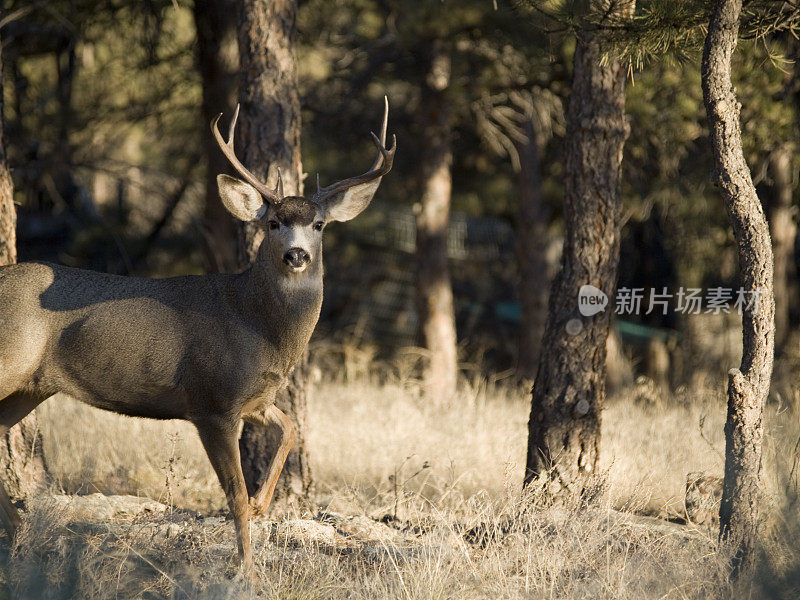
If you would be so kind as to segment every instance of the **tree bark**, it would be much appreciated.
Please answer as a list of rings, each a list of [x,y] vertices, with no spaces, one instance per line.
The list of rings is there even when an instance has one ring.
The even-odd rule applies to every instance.
[[[775,329],[775,342],[776,352],[780,355],[791,330],[790,314],[793,295],[792,285],[797,275],[794,259],[794,248],[797,235],[797,226],[794,220],[792,201],[793,194],[792,169],[792,153],[789,146],[785,144],[776,148],[770,156],[769,170],[771,181],[767,210],[769,226],[773,245],[774,261]]]
[[[0,480],[11,498],[15,500],[21,500],[34,493],[46,477],[46,469],[42,447],[42,442],[36,414],[34,411],[4,435],[0,440]],[[16,247],[16,213],[13,201],[14,192],[12,180],[6,158],[3,125],[3,82],[0,76],[0,266],[15,263],[17,258]],[[2,72],[2,57],[0,57],[0,75]]]
[[[525,378],[533,379],[537,370],[547,313],[547,228],[549,215],[543,197],[540,150],[541,136],[535,116],[529,115],[525,124],[526,140],[519,144],[520,169],[517,175],[517,185],[519,197],[518,218],[516,237],[516,250],[519,273],[519,293],[522,312],[519,336],[518,373]]]
[[[417,231],[416,261],[417,265],[417,306],[421,339],[429,354],[424,374],[426,390],[436,400],[447,400],[455,396],[458,370],[457,357],[457,343],[454,304],[449,270],[447,241],[452,183],[451,174],[452,163],[450,110],[447,95],[451,74],[451,59],[444,42],[439,39],[432,44],[429,69],[423,87],[423,150],[420,164],[422,188],[421,209],[416,219]]]
[[[302,168],[300,154],[300,139],[301,117],[297,82],[296,27],[297,0],[242,0],[238,33],[240,66],[241,131],[240,136],[243,160],[253,173],[273,186],[277,179],[277,168],[281,168],[285,195],[302,194]],[[256,226],[249,225],[241,228],[244,238],[242,264],[248,264],[253,260],[264,237],[264,229]]]
[[[721,192],[737,243],[742,288],[758,294],[758,304],[742,314],[743,354],[740,368],[729,371],[727,420],[725,426],[726,446],[724,482],[720,511],[720,540],[731,550],[733,578],[752,566],[761,498],[759,490],[763,431],[763,406],[768,393],[773,363],[774,335],[773,257],[768,225],[743,154],[740,124],[740,107],[731,85],[731,60],[737,41],[742,0],[715,0],[703,53],[702,70],[703,96],[710,128],[715,167],[713,177]]]
[[[236,36],[236,4],[230,0],[194,0],[194,17],[197,34],[197,61],[202,80],[202,120],[206,125],[221,112],[229,117],[233,114],[238,94],[238,48]],[[216,180],[217,174],[230,172],[228,163],[207,129],[203,129],[204,148],[207,166],[205,202],[203,220],[206,235],[204,248],[207,270],[214,272],[233,272],[240,266],[237,246],[234,242],[238,236],[236,223],[219,200]]]
[[[606,375],[606,345],[616,285],[619,254],[622,200],[620,187],[622,151],[629,129],[625,119],[626,67],[611,56],[602,65],[603,43],[596,33],[585,31],[579,35],[573,61],[573,78],[567,115],[566,174],[564,204],[565,238],[560,270],[552,284],[540,364],[532,392],[525,484],[538,480],[552,497],[581,493],[597,468],[601,435],[601,414],[605,397]],[[592,316],[582,316],[578,310],[578,291],[585,284],[593,285],[608,296],[610,302],[604,311]],[[611,10],[607,0],[593,0],[589,9],[612,20],[627,19],[633,14],[634,1],[630,0]]]
[[[297,86],[296,27],[297,0],[242,0],[238,32],[240,67],[241,139],[241,158],[252,172],[273,187],[277,176],[277,167],[281,168],[285,195],[302,195],[302,167],[300,159],[300,106]],[[292,374],[288,388],[280,394],[277,404],[293,421],[297,432],[296,443],[289,455],[276,491],[272,506],[283,510],[290,505],[305,506],[312,481],[307,457],[306,436],[308,379],[307,356]],[[275,433],[245,423],[240,441],[243,469],[248,489],[255,489],[277,447]],[[242,266],[252,262],[264,237],[264,229],[250,224],[239,229],[241,260]]]

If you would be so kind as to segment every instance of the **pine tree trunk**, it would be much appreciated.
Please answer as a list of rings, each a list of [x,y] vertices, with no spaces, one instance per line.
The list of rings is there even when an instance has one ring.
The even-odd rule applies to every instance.
[[[285,195],[302,195],[300,148],[300,106],[297,86],[296,43],[297,0],[242,0],[239,30],[241,129],[237,134],[241,142],[241,158],[254,174],[273,187],[277,176],[276,166],[281,168]],[[293,419],[297,434],[296,444],[289,455],[275,494],[273,507],[285,508],[290,505],[305,505],[311,485],[311,478],[307,456],[306,437],[308,369],[300,365],[291,376],[289,387],[279,395],[277,406]],[[255,490],[276,448],[276,434],[245,423],[240,441],[243,469],[248,489]],[[245,265],[252,262],[264,237],[263,229],[249,225],[240,228],[241,261]]]
[[[768,225],[743,154],[740,124],[740,106],[734,94],[731,82],[731,60],[737,41],[742,0],[715,0],[703,53],[702,82],[705,107],[710,127],[715,166],[713,177],[721,192],[737,244],[742,289],[758,293],[758,305],[742,313],[743,353],[740,368],[729,371],[727,420],[725,425],[726,445],[724,484],[720,510],[720,538],[732,552],[733,578],[752,565],[758,524],[759,509],[762,499],[759,489],[763,431],[763,407],[768,393],[773,363],[774,337],[773,258]]]
[[[202,80],[202,120],[206,125],[221,112],[229,118],[235,107],[238,94],[238,46],[236,36],[236,4],[230,0],[194,0],[194,16],[197,35],[197,61]],[[217,174],[230,172],[230,166],[205,127],[203,136],[207,166],[205,203],[203,221],[206,235],[204,248],[207,270],[213,272],[232,272],[239,268],[239,256],[237,246],[234,242],[238,236],[236,223],[219,200],[216,180]]]
[[[601,415],[605,397],[606,375],[606,345],[615,293],[619,255],[622,199],[620,186],[622,151],[628,132],[625,110],[626,66],[611,56],[602,64],[603,48],[597,34],[585,31],[578,38],[573,63],[573,78],[567,115],[564,215],[566,233],[560,270],[552,284],[541,360],[532,393],[525,484],[539,479],[551,497],[581,492],[596,471],[601,437]],[[609,304],[603,312],[585,318],[578,312],[578,292],[584,284],[594,285],[608,296]],[[618,6],[607,18],[617,20],[631,16],[634,4],[631,0]],[[593,0],[591,10],[601,12],[609,8],[606,0]]]
[[[541,137],[535,117],[530,115],[525,125],[526,141],[519,145],[520,170],[517,176],[517,183],[519,198],[516,250],[519,272],[519,292],[522,314],[519,336],[518,374],[533,380],[538,366],[543,335],[546,323],[548,282],[547,277],[547,235],[548,213],[544,203],[542,184],[540,150],[539,146]]]
[[[34,411],[4,435],[0,440],[0,480],[11,498],[15,500],[23,499],[34,493],[46,476],[46,468],[42,448],[42,442],[36,414]],[[13,184],[7,164],[3,123],[3,82],[0,76],[0,266],[16,263],[16,213],[13,201]],[[2,74],[2,61],[0,57],[0,74]]]
[[[34,495],[41,487],[46,479],[47,471],[43,453],[42,437],[35,410],[6,433],[0,440],[0,481],[12,500],[23,500]]]
[[[449,272],[447,238],[452,184],[451,175],[452,162],[450,113],[447,92],[450,83],[451,59],[443,41],[437,40],[432,47],[430,65],[423,91],[424,147],[420,163],[422,186],[421,210],[417,216],[417,245],[416,252],[417,274],[417,306],[421,339],[429,354],[424,376],[427,392],[436,400],[448,400],[455,395],[457,380],[457,342],[453,296]]]
[[[783,145],[774,150],[770,158],[769,170],[772,182],[771,187],[771,196],[768,206],[769,224],[773,247],[774,259],[775,332],[775,343],[776,351],[779,355],[786,342],[791,329],[790,316],[792,297],[792,283],[797,276],[794,260],[794,249],[797,227],[793,217],[792,153],[787,145]]]

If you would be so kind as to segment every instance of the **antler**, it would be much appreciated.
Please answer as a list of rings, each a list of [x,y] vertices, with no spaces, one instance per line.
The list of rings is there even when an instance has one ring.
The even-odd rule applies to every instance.
[[[317,190],[312,199],[314,202],[321,203],[335,194],[352,187],[373,181],[385,175],[391,170],[396,148],[396,136],[393,135],[391,148],[386,149],[386,137],[388,121],[388,98],[385,97],[385,108],[380,140],[375,134],[371,133],[372,140],[379,152],[369,171],[357,176],[342,180],[326,187],[320,187],[319,174],[317,174]]]
[[[218,123],[223,114],[221,113],[211,122],[211,130],[220,148],[235,170],[268,201],[273,204],[278,204],[282,201],[283,191],[282,177],[279,170],[278,177],[278,183],[275,190],[271,190],[264,184],[259,181],[238,159],[235,155],[234,148],[234,138],[235,126],[238,118],[240,106],[237,104],[236,110],[230,125],[227,143],[223,138],[218,128]]]

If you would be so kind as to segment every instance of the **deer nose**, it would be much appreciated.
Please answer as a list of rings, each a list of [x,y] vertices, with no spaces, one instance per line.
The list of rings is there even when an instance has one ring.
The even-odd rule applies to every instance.
[[[286,264],[294,268],[299,268],[304,266],[310,262],[311,258],[308,252],[300,248],[295,247],[286,252],[283,259]]]

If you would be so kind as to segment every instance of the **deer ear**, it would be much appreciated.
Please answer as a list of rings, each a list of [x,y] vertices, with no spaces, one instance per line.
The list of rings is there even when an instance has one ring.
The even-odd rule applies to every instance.
[[[380,184],[380,178],[376,180],[351,187],[335,195],[327,201],[325,209],[328,217],[333,220],[338,221],[347,221],[352,219],[362,212],[368,206],[375,194]]]
[[[248,222],[262,218],[267,213],[267,207],[261,195],[253,186],[237,178],[221,173],[217,178],[219,194],[224,206],[233,216],[242,221]]]

